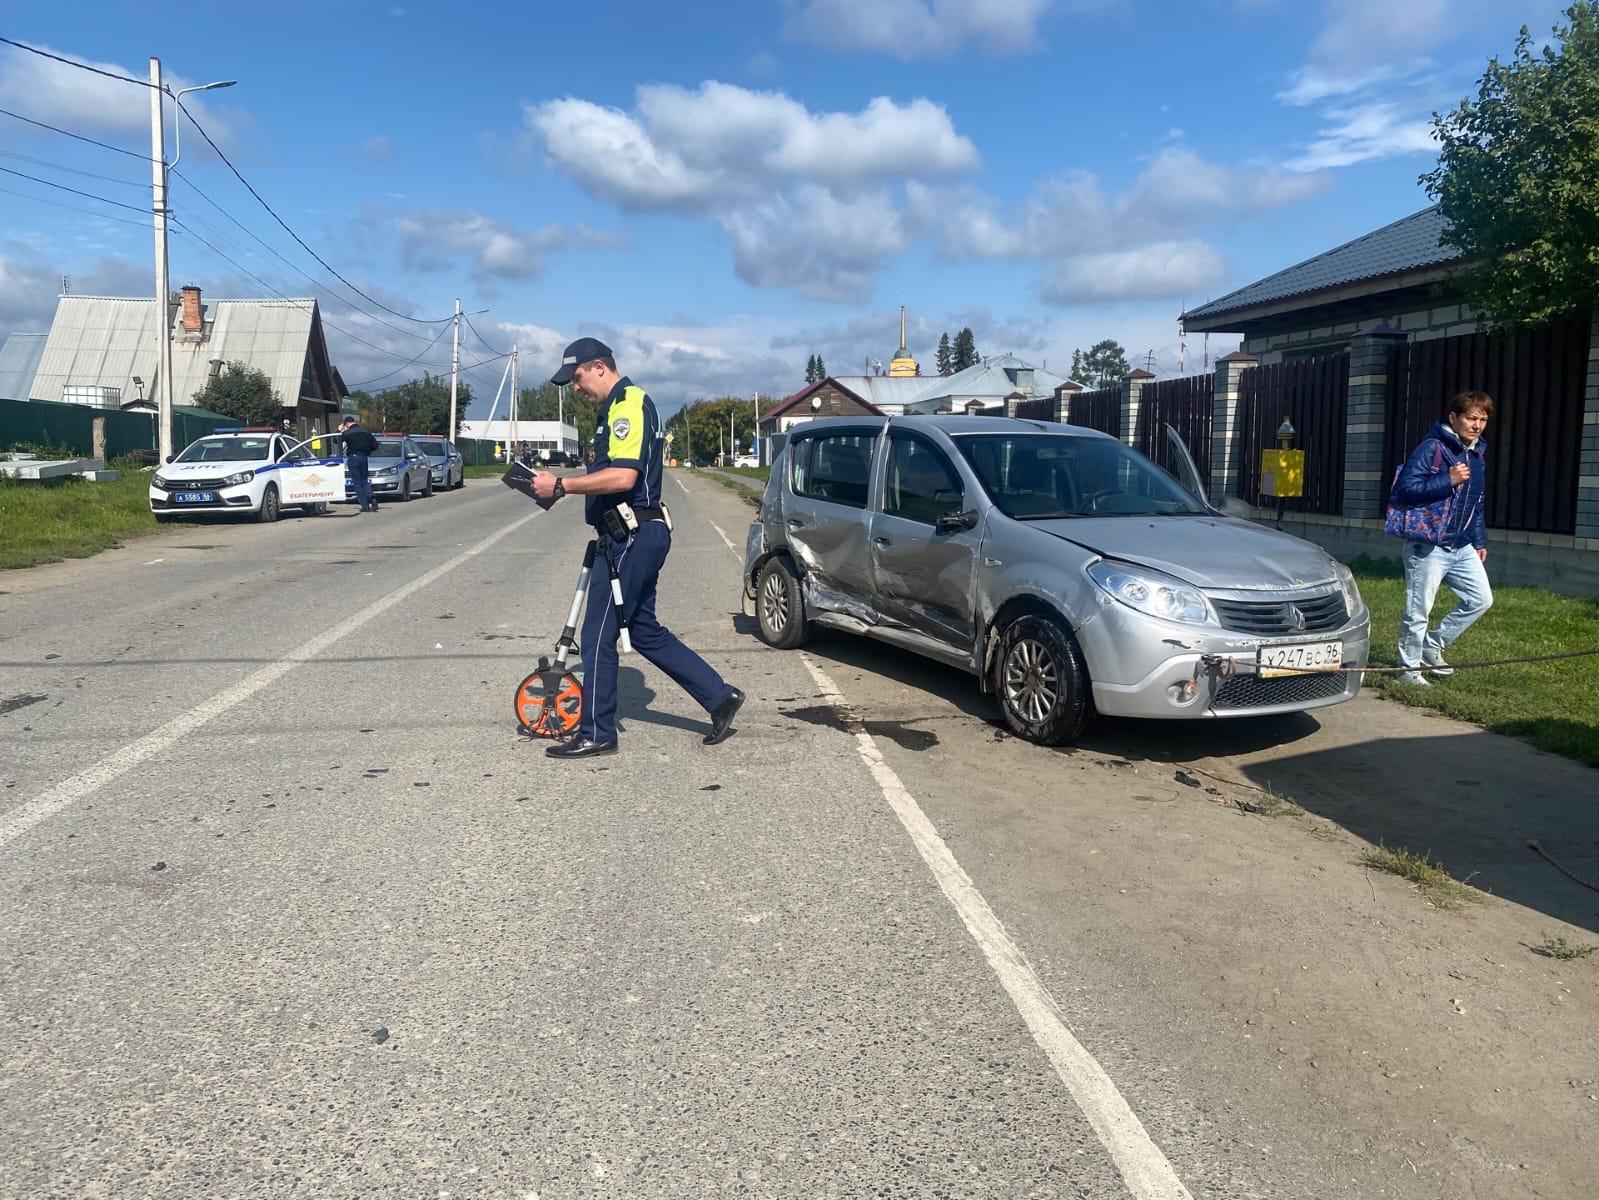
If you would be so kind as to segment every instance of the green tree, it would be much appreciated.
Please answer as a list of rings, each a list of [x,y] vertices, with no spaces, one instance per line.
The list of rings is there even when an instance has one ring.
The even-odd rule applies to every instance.
[[[733,453],[748,454],[755,434],[754,401],[744,398],[728,396],[697,400],[679,410],[666,422],[665,431],[673,435],[671,452],[676,458],[713,460],[720,449],[726,451],[731,417],[735,443]],[[763,412],[771,406],[772,401],[764,396],[761,402]]]
[[[813,354],[808,357],[806,366],[805,379],[805,383],[810,384],[816,382],[818,378],[816,371],[817,367],[817,356]]]
[[[370,395],[360,409],[362,422],[370,429],[457,437],[460,431],[449,432],[450,389],[449,378],[425,373],[422,378],[406,382]],[[470,385],[462,379],[457,388],[457,419],[463,420],[473,398]]]
[[[598,405],[574,388],[568,388],[563,401],[556,386],[546,382],[534,388],[521,388],[517,409],[517,419],[552,421],[562,419],[577,429],[580,452],[585,454],[591,444],[597,418]]]
[[[265,372],[242,361],[230,361],[221,372],[207,381],[206,385],[194,394],[193,400],[196,405],[238,420],[247,425],[278,425],[283,415],[283,402],[276,394],[269,377]]]
[[[1479,83],[1477,100],[1464,99],[1453,112],[1434,114],[1434,133],[1441,147],[1437,166],[1421,179],[1449,222],[1441,239],[1459,250],[1469,266],[1462,280],[1474,304],[1497,326],[1512,328],[1544,323],[1567,314],[1588,311],[1599,302],[1599,51],[1599,2],[1582,0],[1569,6],[1549,45],[1537,44],[1523,25],[1510,63],[1492,59]]]
[[[969,326],[961,329],[954,340],[952,352],[952,372],[959,372],[977,364],[980,360],[973,332]]]
[[[1095,388],[1106,387],[1123,379],[1131,370],[1123,347],[1113,339],[1103,339],[1087,350],[1073,350],[1070,375],[1073,380]]]
[[[818,353],[815,357],[816,367],[816,380],[818,382],[827,378],[827,370],[822,356]]]
[[[936,365],[937,373],[941,376],[947,376],[953,373],[953,354],[949,336],[946,330],[941,336],[936,353]]]

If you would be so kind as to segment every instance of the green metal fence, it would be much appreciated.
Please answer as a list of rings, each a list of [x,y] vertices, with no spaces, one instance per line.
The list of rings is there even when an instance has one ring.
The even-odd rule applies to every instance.
[[[61,449],[81,458],[95,455],[95,422],[103,422],[104,456],[108,460],[133,454],[154,453],[157,447],[154,414],[44,401],[0,399],[0,452],[21,444]],[[174,405],[174,444],[179,450],[218,428],[239,424],[236,420],[202,408]]]

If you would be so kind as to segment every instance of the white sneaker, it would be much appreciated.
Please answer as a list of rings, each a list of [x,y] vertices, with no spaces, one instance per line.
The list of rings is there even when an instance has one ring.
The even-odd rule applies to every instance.
[[[1454,669],[1446,662],[1441,653],[1441,649],[1428,643],[1423,646],[1421,657],[1423,665],[1427,667],[1432,673],[1441,676],[1448,676],[1454,674]]]
[[[1430,686],[1429,681],[1418,671],[1407,671],[1396,676],[1396,679],[1400,682],[1422,687],[1426,687]]]

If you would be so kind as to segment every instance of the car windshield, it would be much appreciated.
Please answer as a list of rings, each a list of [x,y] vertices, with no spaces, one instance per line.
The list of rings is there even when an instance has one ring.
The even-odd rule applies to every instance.
[[[957,436],[956,443],[992,500],[1008,516],[1021,520],[1101,516],[1138,516],[1203,513],[1207,509],[1172,477],[1120,442],[1097,437],[1041,434],[971,435]]]
[[[189,445],[174,461],[181,463],[230,462],[237,461],[262,461],[270,458],[271,440],[269,435],[206,438]]]
[[[429,439],[427,440],[420,440],[416,443],[422,453],[432,457],[445,457],[448,453],[443,441]]]
[[[372,453],[372,457],[402,457],[404,452],[400,441],[391,439],[380,439],[376,450]]]

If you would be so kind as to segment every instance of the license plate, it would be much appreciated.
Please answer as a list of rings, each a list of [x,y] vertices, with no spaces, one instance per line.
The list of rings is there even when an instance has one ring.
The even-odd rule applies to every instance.
[[[1336,672],[1341,668],[1343,659],[1343,644],[1341,640],[1336,641],[1260,647],[1257,652],[1257,673],[1264,678],[1282,677],[1311,672]]]
[[[173,500],[177,503],[214,503],[217,497],[211,492],[188,492],[186,493],[174,493]]]

